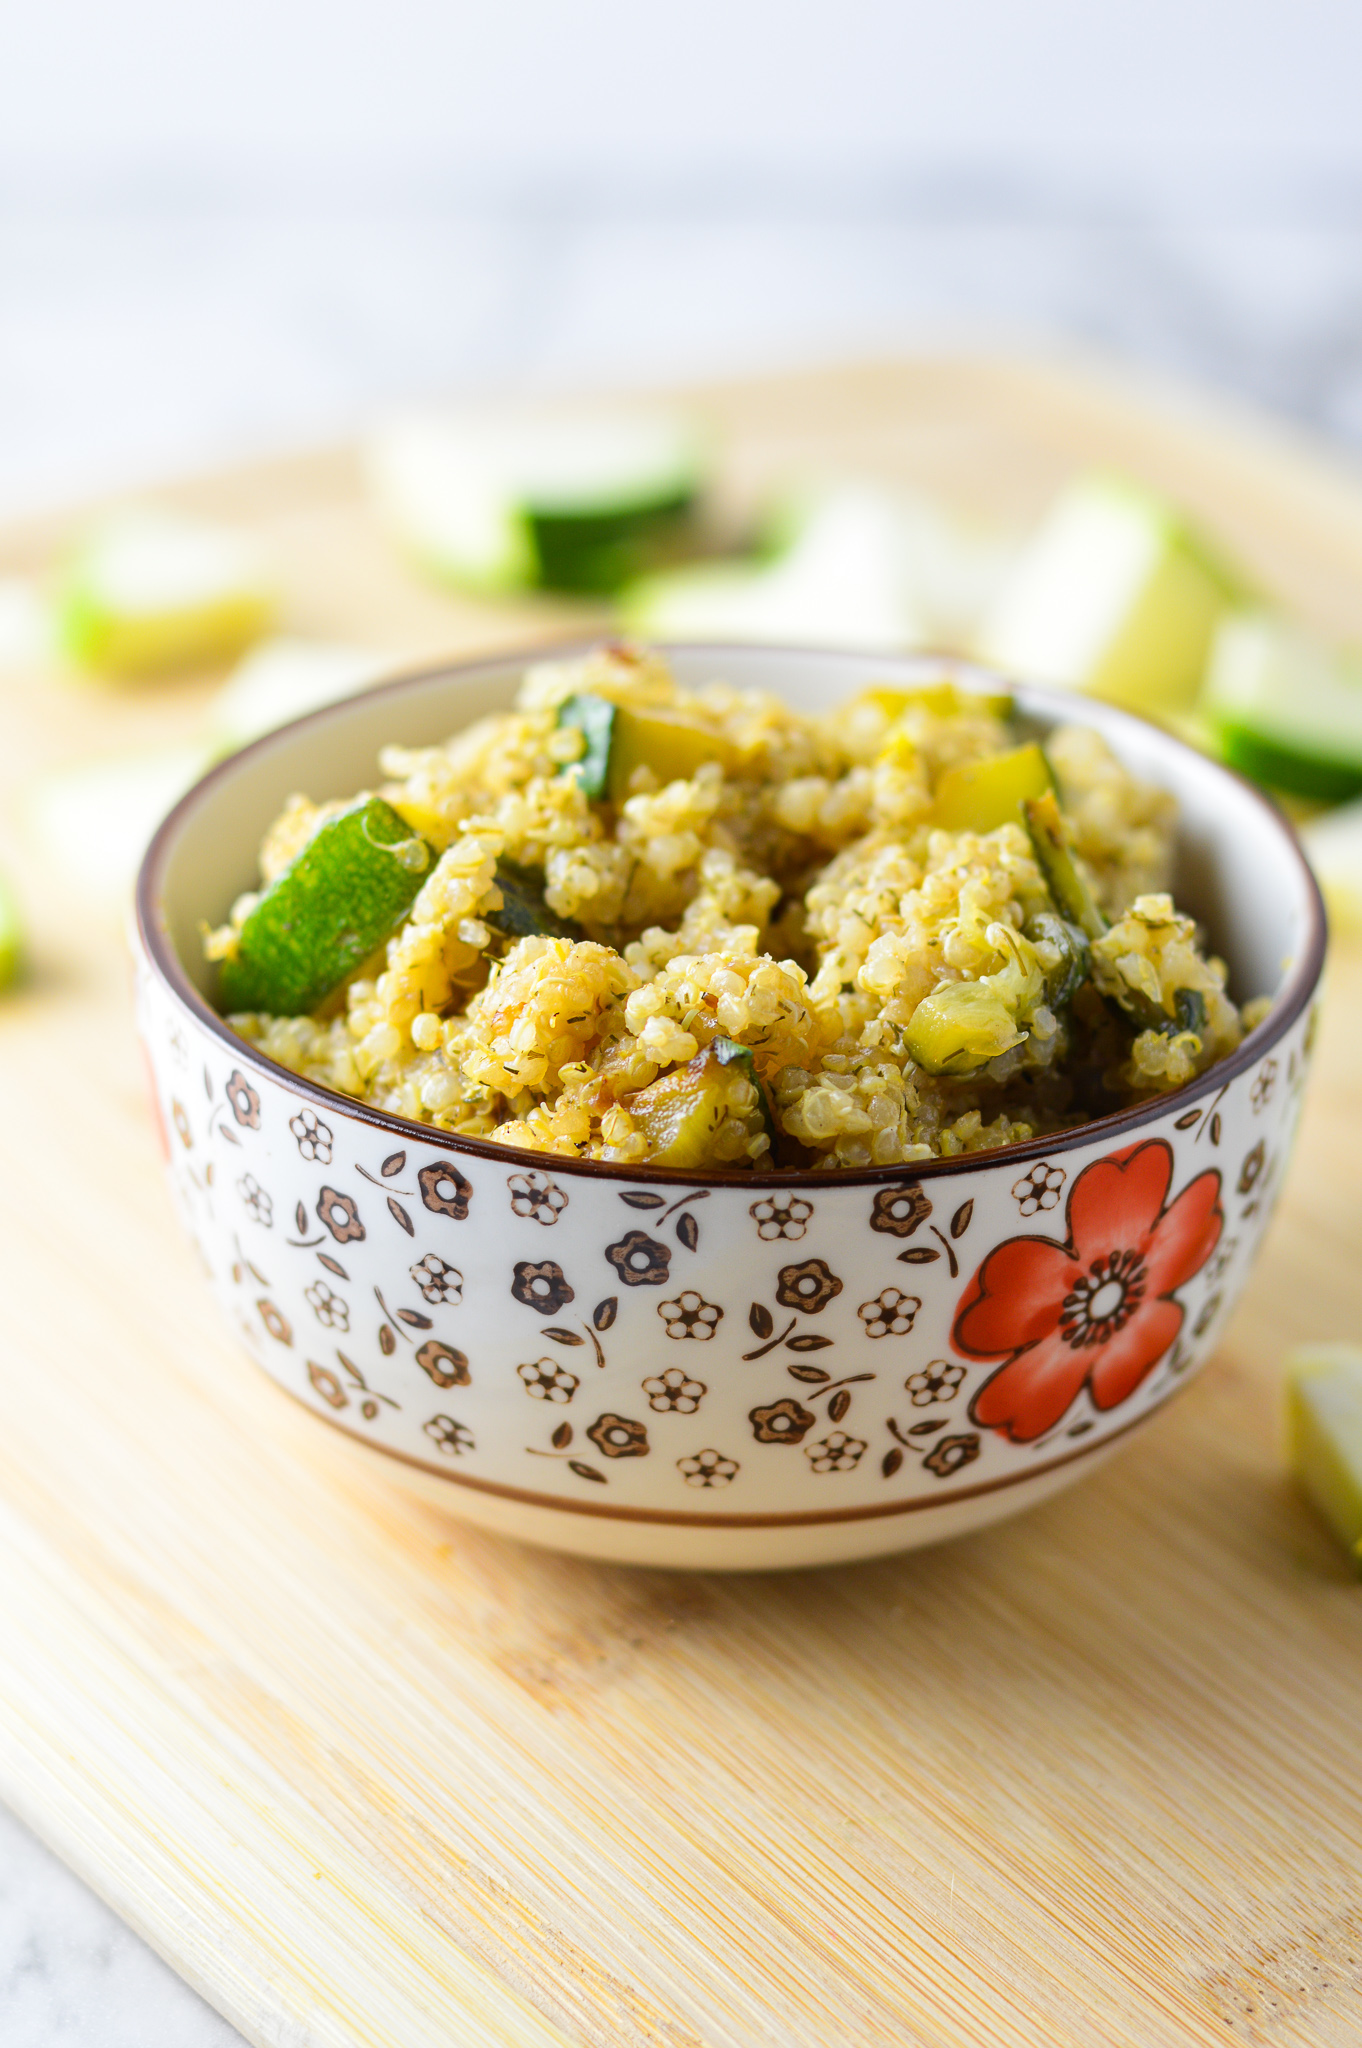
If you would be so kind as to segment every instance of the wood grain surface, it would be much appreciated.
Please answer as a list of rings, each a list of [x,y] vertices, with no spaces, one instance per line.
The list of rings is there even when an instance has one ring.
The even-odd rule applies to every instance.
[[[842,2044],[1139,2048],[1166,2043],[1340,2044],[1362,2041],[1362,1591],[1283,1471],[1279,1359],[1292,1339],[1360,1335],[1358,956],[1338,953],[1300,1146],[1259,1270],[1213,1366],[1107,1470],[1024,1518],[932,1552],[812,1575],[727,1579],[594,1567],[468,1532],[397,1470],[314,1420],[265,1381],[224,1330],[172,1215],[144,1105],[120,932],[40,862],[16,821],[22,789],[42,766],[192,731],[210,678],[119,695],[36,675],[0,685],[0,860],[17,879],[36,935],[30,983],[0,1007],[0,1633],[0,1793],[260,2048],[563,2048],[828,2048]],[[728,439],[731,504],[739,511],[770,477],[848,465],[941,488],[962,503],[1025,517],[1075,463],[1115,461],[1177,491],[1306,616],[1362,639],[1362,494],[1352,479],[1283,436],[1054,365],[924,361],[780,379],[699,394]],[[553,636],[582,613],[461,605],[415,583],[374,532],[348,455],[259,467],[168,494],[254,525],[283,566],[290,626],[425,657]],[[0,570],[43,568],[62,535],[58,524],[0,537]]]

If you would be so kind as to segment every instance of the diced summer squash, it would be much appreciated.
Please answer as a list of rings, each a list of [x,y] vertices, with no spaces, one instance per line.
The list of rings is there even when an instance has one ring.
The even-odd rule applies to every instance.
[[[22,953],[22,926],[17,902],[8,884],[0,876],[0,991],[9,987],[18,979]]]
[[[252,650],[238,666],[209,707],[211,734],[224,750],[234,750],[266,732],[378,682],[393,665],[392,658],[348,646],[281,637]]]
[[[1339,801],[1362,793],[1362,658],[1333,650],[1301,629],[1266,612],[1236,613],[1223,621],[1215,637],[1199,708],[1216,734],[1223,757],[1253,779],[1284,791],[1324,801]]]
[[[703,442],[691,422],[668,413],[631,408],[580,416],[512,410],[400,421],[379,435],[370,453],[370,473],[381,510],[403,543],[433,572],[465,587],[492,592],[534,587],[603,594],[676,554],[702,486],[706,463]]]
[[[1074,860],[1067,830],[1052,789],[1023,803],[1022,808],[1035,855],[1058,912],[1091,940],[1098,938],[1107,930],[1107,922]]]
[[[543,876],[535,871],[502,859],[496,866],[494,880],[502,895],[502,905],[499,910],[486,912],[486,921],[510,939],[544,935],[579,939],[583,936],[580,926],[559,916],[549,908],[543,895]]]
[[[1046,1002],[1057,1011],[1070,1001],[1090,972],[1091,950],[1087,936],[1077,925],[1055,912],[1041,911],[1028,918],[1024,927],[1025,934],[1034,944],[1051,946],[1057,955],[1057,964],[1046,975]]]
[[[749,1142],[769,1129],[769,1115],[748,1048],[720,1037],[687,1063],[627,1099],[628,1114],[648,1138],[650,1162],[691,1172],[727,1165],[750,1165]]]
[[[689,779],[707,762],[716,761],[725,767],[732,766],[733,750],[729,742],[706,724],[668,707],[629,707],[586,693],[569,698],[559,712],[559,724],[574,726],[583,733],[585,752],[562,772],[580,776],[585,794],[592,800],[606,799],[619,806],[630,794],[630,779],[637,768],[646,766],[662,784]]]
[[[1147,712],[1162,713],[1190,705],[1200,687],[1215,630],[1226,611],[1243,597],[1242,581],[1170,505],[1136,485],[1115,478],[1095,477],[1078,481],[1060,497],[1023,553],[979,634],[979,656],[1010,674],[1083,692]]]
[[[975,691],[954,683],[944,681],[910,689],[874,686],[859,692],[854,704],[871,703],[890,720],[899,720],[909,710],[921,710],[946,718],[975,713],[986,713],[1000,719],[1007,719],[1013,711],[1013,699],[1009,692]]]
[[[221,1006],[228,1012],[264,1012],[285,1016],[309,1013],[391,934],[408,910],[436,856],[385,800],[371,795],[324,822],[290,864],[261,895],[240,926],[234,950],[220,961]]]
[[[1287,1357],[1289,1451],[1296,1478],[1362,1573],[1362,1348],[1340,1343],[1301,1346]]]
[[[1052,790],[1052,775],[1040,744],[1032,742],[1010,751],[980,760],[962,763],[946,771],[938,783],[932,807],[932,824],[944,830],[986,833],[1007,822],[1022,822],[1022,804]]]
[[[929,1073],[959,1075],[973,1073],[1023,1040],[1026,1034],[1018,1028],[1014,1007],[985,980],[950,983],[923,999],[917,1006],[904,1033],[904,1044],[914,1060]]]
[[[84,666],[128,676],[227,659],[267,631],[275,608],[274,596],[254,546],[244,536],[174,514],[146,510],[113,518],[91,535],[69,565],[57,597],[57,630],[64,653]]]

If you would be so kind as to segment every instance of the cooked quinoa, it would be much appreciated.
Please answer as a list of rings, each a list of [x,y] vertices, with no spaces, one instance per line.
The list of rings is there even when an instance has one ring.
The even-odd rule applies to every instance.
[[[1263,1005],[1241,1014],[1225,993],[1226,971],[1169,896],[1174,800],[1128,774],[1094,731],[1075,724],[1050,731],[1043,758],[1060,810],[1055,837],[1090,908],[1086,938],[1057,894],[1028,810],[981,830],[958,824],[963,770],[1033,757],[1005,699],[973,695],[953,679],[872,690],[821,716],[718,682],[683,691],[659,654],[614,645],[528,670],[514,710],[484,718],[438,748],[385,747],[378,791],[410,832],[425,875],[399,928],[308,1015],[231,1014],[231,1026],[265,1055],[315,1082],[404,1117],[507,1146],[633,1165],[862,1169],[986,1149],[1061,1130],[1185,1083],[1234,1048]],[[347,806],[293,797],[266,836],[259,858],[265,893]],[[613,785],[592,797],[591,737],[572,719],[585,700],[614,726]],[[253,893],[205,943],[212,959],[234,961],[263,895]],[[533,906],[530,931],[507,898],[519,890]]]

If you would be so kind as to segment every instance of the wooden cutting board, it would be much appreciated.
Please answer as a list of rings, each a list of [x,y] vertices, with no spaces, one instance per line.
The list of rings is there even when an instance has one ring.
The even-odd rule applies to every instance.
[[[0,1794],[260,2048],[507,2048],[826,2048],[848,2044],[1144,2048],[1166,2043],[1355,2044],[1362,2036],[1362,1590],[1282,1470],[1279,1359],[1291,1339],[1362,1335],[1358,955],[1336,956],[1318,1070],[1286,1196],[1249,1293],[1212,1368],[1111,1467],[1025,1518],[936,1551],[813,1575],[727,1579],[594,1567],[469,1533],[383,1461],[316,1422],[260,1376],[223,1328],[170,1210],[144,1105],[119,932],[44,870],[16,824],[17,795],[40,767],[190,733],[210,679],[119,696],[37,675],[0,690],[1,861],[18,880],[36,933],[32,982],[0,1007],[0,1302]],[[1075,464],[1114,461],[1176,492],[1309,619],[1362,639],[1362,490],[1287,436],[1059,366],[928,360],[734,386],[699,395],[729,440],[728,485],[739,509],[771,478],[842,465],[921,483],[977,508],[1026,518]],[[425,658],[580,629],[579,612],[457,604],[413,581],[375,532],[345,452],[205,479],[168,495],[257,527],[284,571],[290,626]],[[0,539],[0,570],[42,568],[62,533],[57,523]]]

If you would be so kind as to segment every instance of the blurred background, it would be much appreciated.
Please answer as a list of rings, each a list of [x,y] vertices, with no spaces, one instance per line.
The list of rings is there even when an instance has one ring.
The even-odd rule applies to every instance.
[[[1095,354],[1271,410],[1354,453],[1362,444],[1362,12],[1344,0],[1033,0],[1025,9],[1003,0],[692,0],[682,11],[609,0],[471,7],[465,0],[199,0],[52,0],[23,9],[9,0],[0,55],[0,524],[209,467],[355,436],[391,407],[482,394],[616,390],[943,347]],[[237,2039],[16,1824],[0,1815],[0,2036],[9,2048],[205,2048]]]
[[[1355,108],[1362,16],[1344,0],[1143,0],[1143,5],[957,0],[947,9],[912,0],[695,0],[681,13],[604,0],[478,8],[434,0],[248,0],[188,8],[169,0],[52,0],[9,15],[0,74],[0,515],[216,460],[345,434],[382,403],[467,390],[650,382],[781,362],[884,353],[927,341],[1071,343],[1222,387],[1356,444],[1362,433],[1362,134]]]

